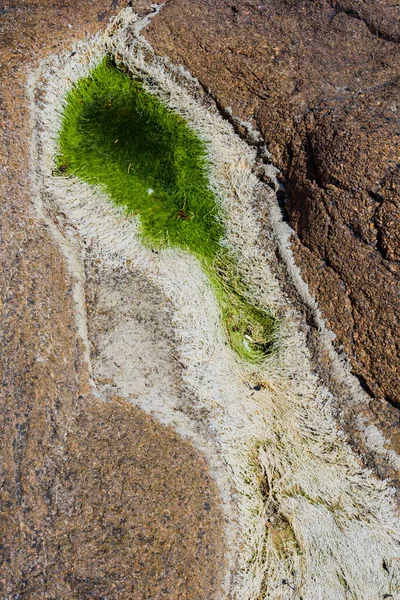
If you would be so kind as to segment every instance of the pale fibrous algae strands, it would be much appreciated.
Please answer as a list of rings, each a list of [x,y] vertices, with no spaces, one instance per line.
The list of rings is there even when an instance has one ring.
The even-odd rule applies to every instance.
[[[120,394],[191,438],[206,456],[221,492],[227,517],[227,543],[231,551],[229,567],[233,577],[226,578],[226,596],[241,600],[302,598],[306,600],[344,600],[350,597],[362,600],[400,594],[400,525],[390,487],[363,469],[335,423],[331,409],[331,395],[312,370],[305,337],[297,325],[296,307],[288,306],[285,295],[273,272],[276,256],[272,243],[270,249],[259,242],[270,233],[261,229],[260,205],[271,206],[269,227],[282,228],[274,214],[275,196],[262,186],[255,174],[256,152],[235,134],[230,124],[224,120],[189,73],[156,56],[140,32],[142,26],[129,8],[121,12],[105,33],[75,47],[76,54],[50,57],[31,78],[31,98],[42,97],[40,105],[32,101],[32,113],[36,127],[32,147],[33,180],[38,211],[59,211],[68,216],[63,244],[70,243],[69,255],[95,257],[97,267],[129,280],[135,273],[156,283],[173,307],[172,323],[176,340],[175,358],[183,365],[182,378],[193,396],[184,403],[161,387],[141,388],[131,361],[126,360],[126,349],[135,344],[135,335],[129,336],[129,322],[125,326],[125,341],[115,336],[104,351],[89,357],[93,376],[110,374]],[[114,203],[101,181],[89,183],[74,176],[54,176],[54,156],[60,156],[59,138],[69,94],[102,63],[108,55],[165,106],[185,120],[204,144],[209,189],[218,203],[219,224],[223,230],[221,248],[235,249],[230,282],[244,289],[249,306],[284,314],[277,334],[279,351],[267,354],[260,363],[239,360],[226,341],[220,317],[222,307],[216,286],[225,286],[224,274],[216,273],[219,260],[208,261],[179,245],[165,244],[161,253],[150,240],[143,241],[143,218]],[[143,197],[149,203],[157,201],[157,185],[144,182]],[[124,166],[124,175],[130,175],[135,162],[130,159]],[[91,320],[80,306],[76,319]],[[112,141],[115,151],[122,140],[118,133]],[[180,218],[181,229],[196,222]],[[153,363],[157,357],[150,352],[146,360]],[[84,277],[76,275],[77,282],[84,287]],[[78,305],[85,294],[76,293]],[[96,392],[102,394],[102,386],[97,383]],[[189,208],[180,206],[187,217]]]
[[[145,90],[140,80],[133,79],[114,64],[110,57],[106,57],[87,77],[80,80],[68,94],[59,138],[60,154],[57,159],[60,175],[75,175],[91,184],[100,184],[116,204],[125,206],[128,212],[139,215],[143,238],[157,248],[176,247],[190,252],[200,260],[209,276],[220,305],[222,320],[230,345],[243,358],[253,361],[261,360],[271,349],[277,324],[270,312],[255,306],[247,299],[245,286],[235,271],[234,255],[223,244],[224,229],[219,215],[220,207],[215,193],[210,189],[207,172],[207,158],[205,145],[182,117],[169,109],[155,96]]]

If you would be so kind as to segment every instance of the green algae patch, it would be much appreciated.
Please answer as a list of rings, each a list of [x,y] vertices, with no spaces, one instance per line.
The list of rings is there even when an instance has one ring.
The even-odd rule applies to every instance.
[[[157,246],[177,246],[209,259],[218,251],[223,229],[217,218],[218,209],[215,197],[209,188],[206,170],[207,161],[204,145],[182,117],[169,110],[153,95],[145,91],[141,82],[133,79],[118,69],[109,60],[104,60],[93,72],[91,77],[82,79],[68,96],[59,143],[62,153],[60,167],[92,184],[101,184],[114,202],[126,206],[130,212],[139,214],[144,237]]]
[[[232,253],[221,244],[225,233],[219,203],[209,184],[206,145],[183,117],[171,110],[157,97],[146,90],[141,82],[115,66],[111,59],[105,58],[92,72],[90,76],[82,79],[73,87],[67,97],[59,139],[60,153],[56,160],[59,174],[76,176],[90,184],[100,185],[114,202],[125,207],[128,212],[139,215],[142,236],[145,243],[157,248],[176,247],[194,254],[200,261],[210,280],[220,306],[223,325],[232,348],[243,358],[253,361],[259,361],[270,351],[276,336],[276,322],[272,315],[251,303],[246,289],[236,271]]]

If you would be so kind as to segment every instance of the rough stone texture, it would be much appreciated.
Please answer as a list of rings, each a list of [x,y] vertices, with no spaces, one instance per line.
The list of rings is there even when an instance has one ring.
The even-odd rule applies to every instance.
[[[217,596],[224,553],[223,535],[224,525],[215,484],[211,481],[205,461],[192,445],[116,396],[105,403],[91,396],[81,341],[76,330],[71,280],[63,258],[44,225],[36,221],[31,207],[28,175],[30,118],[25,86],[27,73],[44,56],[97,29],[111,15],[110,4],[101,0],[84,3],[38,1],[4,3],[0,9],[0,121],[2,130],[0,160],[2,199],[0,223],[1,355],[0,429],[1,449],[0,494],[0,594],[2,598],[133,598],[204,599]],[[144,10],[151,2],[142,2],[139,7]],[[119,2],[111,2],[114,11]]]
[[[375,410],[383,399],[395,407],[400,407],[399,320],[400,309],[399,284],[400,197],[399,193],[400,155],[399,102],[400,36],[400,9],[398,3],[390,0],[306,0],[173,0],[166,5],[145,33],[158,53],[170,56],[174,62],[184,64],[214,96],[228,118],[230,113],[255,126],[262,134],[287,186],[286,218],[297,233],[293,246],[298,263],[331,329],[336,333],[338,347],[344,348],[361,383],[376,400]],[[238,125],[244,134],[252,133]]]

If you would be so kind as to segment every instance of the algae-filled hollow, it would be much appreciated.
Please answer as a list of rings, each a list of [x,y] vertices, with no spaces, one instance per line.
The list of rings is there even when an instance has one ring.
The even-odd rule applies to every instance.
[[[224,236],[224,229],[219,202],[210,187],[208,174],[209,166],[205,144],[182,116],[171,110],[157,97],[146,90],[144,84],[116,66],[107,56],[92,72],[90,76],[80,79],[67,95],[59,138],[58,173],[76,175],[90,184],[101,185],[109,196],[116,204],[125,206],[128,212],[139,215],[143,240],[157,247],[176,247],[192,253],[200,260],[213,288],[221,310],[221,317],[230,345],[243,358],[253,361],[261,360],[270,349],[276,333],[276,322],[272,315],[251,303],[248,298],[246,288],[236,272],[233,254],[221,242]]]

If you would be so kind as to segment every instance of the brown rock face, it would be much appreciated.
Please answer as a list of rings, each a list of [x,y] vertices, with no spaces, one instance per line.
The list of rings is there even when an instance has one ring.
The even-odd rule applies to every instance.
[[[29,2],[12,2],[0,6],[0,182],[1,186],[0,355],[0,434],[1,446],[0,497],[0,598],[26,599],[143,598],[204,599],[217,596],[224,562],[224,522],[219,505],[219,495],[205,461],[192,445],[133,406],[115,397],[104,403],[91,395],[81,340],[77,331],[71,279],[63,257],[44,224],[37,222],[31,203],[29,176],[30,115],[26,86],[27,70],[36,66],[40,58],[65,47],[96,29],[111,16],[110,3],[99,0],[81,4],[74,1],[52,2],[41,0]],[[112,1],[114,13],[119,2]]]
[[[399,331],[400,209],[400,79],[400,10],[398,4],[389,0],[306,1],[292,0],[250,0],[244,3],[230,0],[174,0],[163,9],[147,34],[157,51],[186,66],[214,94],[220,105],[242,119],[251,122],[262,134],[287,186],[286,216],[298,237],[293,246],[297,260],[330,328],[336,333],[338,345],[343,347],[364,387],[374,396],[400,407]]]

